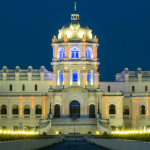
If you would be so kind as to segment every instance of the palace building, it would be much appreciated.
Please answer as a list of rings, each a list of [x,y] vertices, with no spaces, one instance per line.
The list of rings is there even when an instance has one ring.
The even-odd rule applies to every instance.
[[[24,130],[25,126],[33,127],[34,130],[38,130],[41,135],[44,131],[48,134],[53,134],[57,131],[64,133],[69,133],[74,131],[72,118],[76,117],[76,132],[83,133],[91,132],[94,134],[97,130],[101,133],[105,132],[110,133],[110,127],[113,126],[123,125],[127,128],[140,129],[146,128],[150,123],[149,115],[150,113],[150,92],[150,71],[142,71],[140,67],[135,71],[129,71],[127,67],[120,73],[116,73],[116,81],[112,82],[103,82],[99,81],[100,74],[97,70],[100,64],[99,60],[96,53],[100,53],[100,49],[98,50],[99,45],[97,36],[92,34],[92,30],[80,22],[80,17],[76,10],[76,6],[73,14],[71,14],[71,21],[60,29],[58,34],[52,38],[52,42],[53,56],[51,64],[53,68],[53,72],[48,71],[43,65],[40,69],[35,69],[30,66],[26,69],[22,69],[18,66],[14,69],[9,69],[5,66],[0,71],[0,125],[1,129],[13,130],[15,129]]]

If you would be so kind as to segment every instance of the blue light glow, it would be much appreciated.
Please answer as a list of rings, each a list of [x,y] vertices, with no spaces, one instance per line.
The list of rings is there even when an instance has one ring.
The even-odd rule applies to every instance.
[[[58,50],[58,58],[64,58],[65,56],[65,50],[62,48]]]
[[[73,82],[77,82],[78,80],[78,73],[77,72],[73,72],[72,76]]]
[[[63,73],[59,73],[59,82],[63,82]]]
[[[91,82],[91,73],[87,73],[87,82]]]
[[[92,58],[92,50],[93,49],[87,48],[85,52],[85,54],[86,58]]]

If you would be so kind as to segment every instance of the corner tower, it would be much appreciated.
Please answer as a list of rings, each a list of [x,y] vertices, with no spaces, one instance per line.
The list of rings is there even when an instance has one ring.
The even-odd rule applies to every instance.
[[[97,70],[99,64],[97,56],[97,49],[99,45],[98,42],[98,38],[92,34],[92,30],[89,29],[86,25],[82,24],[79,20],[80,16],[79,15],[76,11],[76,6],[75,4],[75,9],[73,14],[71,14],[71,22],[70,22],[62,27],[59,31],[58,35],[53,37],[52,39],[53,55],[52,63],[51,63],[53,67],[52,82],[53,89],[60,89],[72,86],[76,86],[85,88],[86,87],[89,89],[97,89],[99,85],[99,74]]]

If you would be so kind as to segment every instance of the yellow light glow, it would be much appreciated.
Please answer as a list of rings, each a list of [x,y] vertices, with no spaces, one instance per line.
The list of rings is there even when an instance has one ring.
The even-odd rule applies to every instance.
[[[1,131],[0,131],[1,134],[3,132]]]
[[[147,131],[150,132],[150,130]]]
[[[142,131],[139,132],[142,133]]]
[[[58,134],[58,131],[56,131],[56,134]]]
[[[98,130],[96,133],[97,134],[99,134]]]
[[[10,131],[7,132],[10,133]]]
[[[6,131],[3,132],[6,133]]]

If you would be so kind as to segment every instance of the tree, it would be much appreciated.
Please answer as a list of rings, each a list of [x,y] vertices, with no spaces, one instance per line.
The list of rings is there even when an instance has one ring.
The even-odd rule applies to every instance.
[[[122,131],[124,127],[123,125],[118,126],[120,125],[117,126],[117,127],[119,131]]]

